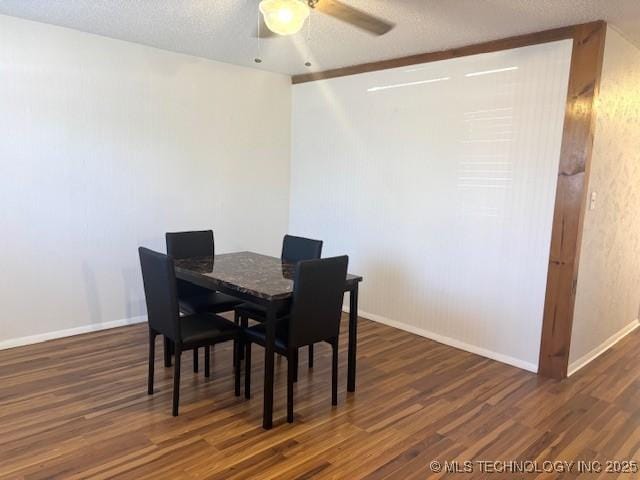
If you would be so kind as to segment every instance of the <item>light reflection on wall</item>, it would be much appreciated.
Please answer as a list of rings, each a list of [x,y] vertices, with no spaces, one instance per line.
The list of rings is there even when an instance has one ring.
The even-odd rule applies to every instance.
[[[457,182],[459,209],[463,216],[480,217],[504,217],[506,190],[513,188],[513,165],[510,154],[515,128],[515,110],[511,100],[515,83],[512,74],[520,68],[514,66],[481,72],[475,72],[465,75],[466,79],[470,84],[471,89],[476,82],[498,82],[503,84],[504,90],[496,107],[496,98],[487,99],[477,108],[463,112],[462,124],[460,161],[458,163]]]
[[[528,363],[526,368],[536,370],[548,264],[549,245],[571,56],[572,40],[511,50],[294,85],[291,185],[290,232],[326,240],[327,255],[349,252],[351,269],[365,275],[361,299],[362,311],[438,338],[469,345]],[[518,65],[518,70],[467,77],[469,73],[489,71]],[[449,77],[447,81],[406,85]]]

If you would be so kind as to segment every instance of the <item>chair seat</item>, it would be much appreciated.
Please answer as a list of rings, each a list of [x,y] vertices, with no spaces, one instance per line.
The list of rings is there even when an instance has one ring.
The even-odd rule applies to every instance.
[[[261,323],[245,329],[244,330],[245,338],[249,341],[264,346],[266,343],[266,324]],[[282,320],[276,326],[276,330],[275,347],[277,351],[286,352],[288,348],[288,337],[289,329],[287,320]]]
[[[179,301],[180,310],[185,313],[189,314],[204,313],[220,313],[233,310],[238,305],[243,302],[234,297],[218,292],[203,289],[197,294],[185,297],[180,296]]]
[[[214,340],[226,337],[231,338],[241,330],[234,323],[220,316],[206,313],[200,314],[188,315],[181,318],[181,339],[183,344],[193,344],[206,343],[209,339]]]
[[[266,314],[267,316],[266,307],[259,305],[245,302],[238,305],[235,308],[236,313],[243,317],[249,318],[257,321],[262,322],[266,321]],[[279,318],[283,317],[289,314],[290,309],[289,305],[285,305],[276,312],[276,317]]]
[[[288,338],[289,332],[288,317],[277,322],[275,344],[276,349],[286,353],[289,346],[289,340]],[[266,343],[266,326],[263,322],[244,329],[245,338],[252,343],[256,343],[264,347]],[[331,343],[330,339],[323,342]],[[298,347],[304,346],[303,344]]]

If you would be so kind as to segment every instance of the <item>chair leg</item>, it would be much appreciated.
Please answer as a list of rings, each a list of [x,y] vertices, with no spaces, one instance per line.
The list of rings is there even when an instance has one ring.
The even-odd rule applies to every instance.
[[[234,358],[233,365],[234,363],[235,391],[235,396],[240,396],[240,388],[241,374],[240,370],[241,368],[240,361],[239,357],[242,350],[242,345],[238,340],[234,340]]]
[[[314,345],[312,344],[308,346],[308,366],[309,368],[313,368],[314,364]]]
[[[205,377],[210,377],[210,353],[211,347],[209,346],[205,346],[204,360],[205,364],[204,366],[205,368]]]
[[[198,373],[199,369],[198,360],[198,348],[194,348],[193,351],[193,369],[194,373]]]
[[[237,366],[240,367],[241,361],[244,357],[244,345],[241,337],[239,340],[234,340],[233,347],[233,367]]]
[[[247,342],[245,348],[245,390],[244,394],[246,399],[250,399],[251,377],[250,379],[251,373],[251,342]]]
[[[164,363],[165,367],[171,367],[172,361],[171,362],[172,348],[172,343],[170,339],[166,337],[162,337],[164,338]]]
[[[243,328],[247,328],[248,326],[248,319],[245,317],[240,317],[238,314],[238,321],[239,325]],[[242,361],[245,357],[245,351],[243,347],[239,353],[239,357]]]
[[[154,384],[154,377],[155,355],[155,340],[156,334],[153,330],[149,329],[149,353],[148,376],[148,393],[149,395],[153,394]]]
[[[299,357],[299,349],[296,349],[294,355],[294,377],[293,381],[296,382],[298,381],[298,377]]]
[[[174,374],[173,397],[173,405],[172,416],[178,416],[179,399],[180,379],[181,351],[181,346],[176,344],[175,349],[175,361]]]
[[[291,350],[287,356],[288,371],[287,380],[287,423],[293,423],[294,416],[293,409],[293,392],[295,371],[297,366],[295,361],[297,356],[297,353]]]
[[[332,343],[332,401],[332,405],[337,405],[337,394],[338,372],[338,339],[335,339]]]

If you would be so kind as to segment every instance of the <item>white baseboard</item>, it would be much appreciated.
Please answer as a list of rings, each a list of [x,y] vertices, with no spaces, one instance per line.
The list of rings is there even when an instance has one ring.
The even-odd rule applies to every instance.
[[[54,339],[66,337],[124,326],[147,322],[147,315],[141,316],[88,325],[50,332],[35,335],[0,341],[0,350],[34,344]]]
[[[603,342],[603,343],[575,361],[570,363],[568,369],[568,376],[572,375],[592,361],[602,354],[630,333],[640,326],[640,319],[636,319]]]
[[[361,317],[424,337],[446,345],[472,353],[506,364],[535,373],[538,371],[538,365],[486,349],[452,338],[435,333],[421,328],[395,321],[379,315],[373,314],[359,310],[357,314]],[[346,305],[343,310],[348,313],[349,309]]]

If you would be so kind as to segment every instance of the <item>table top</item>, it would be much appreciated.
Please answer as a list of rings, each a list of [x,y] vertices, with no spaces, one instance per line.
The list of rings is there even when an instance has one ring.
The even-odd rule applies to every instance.
[[[276,257],[267,256],[252,252],[239,252],[217,255],[213,257],[201,257],[175,260],[176,276],[181,279],[190,281],[209,288],[230,292],[235,292],[269,301],[288,299],[292,295],[295,263],[286,262]],[[348,274],[344,290],[349,290],[362,280],[361,276]]]

